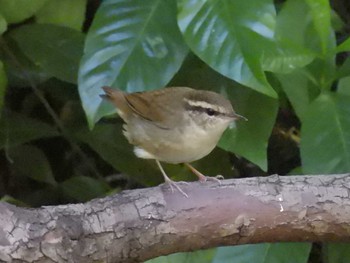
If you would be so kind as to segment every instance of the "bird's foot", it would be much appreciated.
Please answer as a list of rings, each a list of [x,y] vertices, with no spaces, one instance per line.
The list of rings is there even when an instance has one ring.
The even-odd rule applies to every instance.
[[[172,180],[169,178],[167,179],[165,179],[165,183],[163,184],[169,185],[169,186],[173,194],[174,192],[174,188],[175,188],[183,195],[187,198],[189,197],[181,188],[178,184],[184,184],[188,185],[188,183],[183,181],[176,182]]]
[[[199,176],[199,181],[202,182],[213,181],[220,184],[221,186],[221,180],[225,179],[224,178],[222,175],[218,175],[214,177],[213,177],[202,175],[203,176]]]
[[[225,178],[221,175],[217,175],[216,177],[212,177],[206,176],[204,175],[192,166],[190,164],[186,163],[185,164],[198,178],[200,182],[202,182],[213,181],[218,183],[221,184],[221,181],[219,181]]]
[[[224,180],[224,176],[222,175],[216,175],[215,178],[219,180]]]

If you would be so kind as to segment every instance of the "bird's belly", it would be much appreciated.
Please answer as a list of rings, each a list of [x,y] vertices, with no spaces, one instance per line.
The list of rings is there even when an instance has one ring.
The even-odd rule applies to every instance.
[[[209,127],[200,127],[194,122],[186,119],[186,125],[179,123],[174,127],[169,128],[158,126],[154,123],[147,121],[141,121],[135,118],[128,121],[124,127],[125,130],[124,135],[128,138],[129,142],[135,146],[134,152],[139,158],[154,159],[169,163],[184,163],[198,160],[209,154],[215,147],[225,129],[227,128],[228,122],[216,123],[215,126]]]
[[[158,154],[162,157],[162,161],[170,163],[179,163],[190,162],[198,160],[209,154],[215,147],[217,143],[217,140],[213,140],[208,134],[201,134],[195,133],[197,134],[190,134],[182,135],[178,142],[174,144],[170,145],[164,145],[159,149],[158,149],[161,154]]]
[[[157,159],[157,160],[169,163],[180,163],[191,162],[202,158],[210,153],[215,147],[220,136],[213,135],[205,131],[200,130],[200,131],[193,132],[193,130],[180,132],[179,130],[162,130],[158,131],[153,129],[151,133],[147,133],[147,129],[143,131],[138,128],[138,133],[128,137],[132,137],[129,141],[136,146],[134,151],[137,156],[141,158],[152,159]]]

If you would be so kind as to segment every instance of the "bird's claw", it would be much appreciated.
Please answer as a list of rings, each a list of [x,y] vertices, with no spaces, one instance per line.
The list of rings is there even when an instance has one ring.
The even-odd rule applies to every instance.
[[[176,182],[175,182],[171,180],[167,180],[165,183],[167,186],[168,184],[173,194],[174,192],[174,188],[175,188],[183,195],[187,198],[190,197],[176,184],[180,184],[180,183],[188,185],[190,183],[182,181]]]
[[[219,180],[224,180],[224,176],[222,175],[216,175],[215,178]]]

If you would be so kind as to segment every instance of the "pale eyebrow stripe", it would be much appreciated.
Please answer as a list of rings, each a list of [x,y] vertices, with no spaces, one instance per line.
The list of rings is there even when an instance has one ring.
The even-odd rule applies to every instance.
[[[185,98],[184,99],[186,103],[188,103],[189,106],[194,108],[198,108],[199,107],[205,109],[212,109],[220,113],[225,114],[225,109],[222,107],[215,105],[213,105],[205,101],[195,101]]]

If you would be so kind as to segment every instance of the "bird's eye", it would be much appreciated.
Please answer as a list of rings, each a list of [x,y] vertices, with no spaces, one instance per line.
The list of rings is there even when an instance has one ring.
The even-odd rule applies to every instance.
[[[216,111],[211,108],[207,108],[206,111],[207,115],[212,116],[216,114]]]

